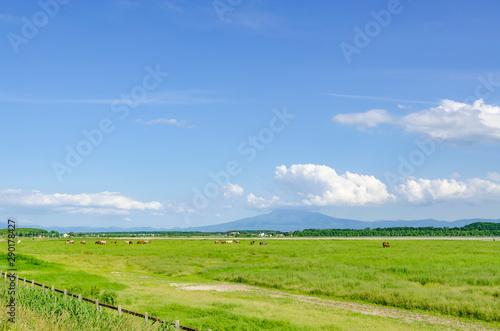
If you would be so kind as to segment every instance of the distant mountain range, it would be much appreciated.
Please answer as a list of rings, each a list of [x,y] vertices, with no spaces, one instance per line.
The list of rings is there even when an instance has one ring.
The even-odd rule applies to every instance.
[[[72,227],[53,227],[29,226],[35,228],[42,228],[48,230],[54,230],[61,233],[68,232],[141,232],[168,231],[188,231],[211,232],[222,232],[244,230],[267,230],[282,231],[286,232],[291,231],[309,229],[353,229],[403,227],[462,227],[469,224],[477,222],[487,222],[500,223],[500,219],[464,219],[451,222],[428,219],[410,221],[402,220],[384,220],[369,222],[347,219],[334,218],[320,213],[301,210],[275,210],[273,212],[231,222],[200,227],[161,229],[146,227],[125,228],[115,227],[80,227],[76,226]]]

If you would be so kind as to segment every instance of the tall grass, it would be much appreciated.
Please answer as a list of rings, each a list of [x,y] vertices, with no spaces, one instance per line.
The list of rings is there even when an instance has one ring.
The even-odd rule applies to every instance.
[[[75,298],[71,297],[65,297],[59,293],[53,292],[47,289],[43,292],[38,288],[32,289],[28,287],[18,286],[16,296],[16,305],[32,312],[44,322],[49,322],[52,326],[57,325],[57,329],[67,330],[139,330],[146,327],[145,321],[135,317],[126,315],[119,317],[117,313],[108,310],[102,306],[100,315],[93,304],[83,301],[79,301]],[[9,296],[7,288],[2,281],[0,284],[0,298],[3,306],[8,303]],[[149,323],[149,330],[174,330],[173,325],[167,324]],[[8,315],[7,318],[3,318],[2,325],[8,325],[11,323],[7,321]]]

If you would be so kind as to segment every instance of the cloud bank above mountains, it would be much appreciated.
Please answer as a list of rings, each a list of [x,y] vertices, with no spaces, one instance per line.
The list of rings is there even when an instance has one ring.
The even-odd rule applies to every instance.
[[[347,172],[339,174],[332,168],[325,165],[305,164],[294,164],[289,167],[282,165],[276,167],[274,175],[274,184],[277,193],[269,197],[262,197],[250,192],[245,197],[243,187],[230,183],[221,189],[221,199],[245,199],[246,206],[253,209],[297,208],[317,209],[324,207],[345,206],[358,207],[397,204],[427,205],[433,203],[460,202],[479,203],[485,201],[500,201],[500,183],[490,179],[498,177],[497,173],[491,172],[486,175],[489,179],[473,178],[461,181],[454,179],[442,179],[408,178],[401,183],[388,188],[380,179],[370,175]],[[96,216],[129,215],[132,211],[148,213],[152,215],[163,216],[167,213],[192,213],[185,203],[173,201],[162,203],[156,201],[144,202],[132,199],[116,192],[70,194],[58,193],[47,194],[39,191],[28,191],[9,189],[0,191],[0,209],[24,207],[35,211],[48,211],[72,214],[86,214]]]
[[[424,205],[432,203],[455,202],[463,202],[500,201],[500,184],[485,179],[473,178],[463,181],[458,181],[454,179],[407,179],[401,184],[392,186],[392,194],[382,181],[373,176],[347,172],[341,175],[337,174],[334,169],[324,165],[304,164],[296,164],[288,168],[284,165],[276,167],[275,176],[275,184],[280,190],[280,194],[268,198],[258,197],[252,193],[247,195],[247,202],[251,207],[259,209],[268,209],[288,207],[305,207],[350,206],[368,206],[398,203],[408,203],[416,205]]]

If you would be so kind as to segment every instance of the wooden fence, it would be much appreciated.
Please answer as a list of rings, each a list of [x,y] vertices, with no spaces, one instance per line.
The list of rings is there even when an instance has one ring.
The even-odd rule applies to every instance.
[[[125,313],[144,318],[147,325],[150,320],[155,321],[161,323],[169,323],[165,321],[155,317],[148,316],[148,313],[143,314],[136,312],[124,309],[122,309],[121,305],[115,306],[99,302],[99,299],[94,300],[84,297],[80,294],[76,295],[71,293],[68,293],[66,289],[63,290],[57,289],[52,285],[50,288],[52,291],[64,294],[65,298],[67,296],[78,298],[79,301],[85,301],[90,302],[95,304],[96,308],[100,315],[101,309],[100,307],[104,307],[118,311],[119,316]],[[199,330],[184,326],[179,324],[179,319],[170,325],[175,325],[175,329],[178,330],[197,331]],[[46,286],[45,287],[45,283],[38,283],[33,280],[30,283],[28,280],[28,284],[31,284],[31,288],[33,289],[35,285],[41,287],[43,292],[50,287]],[[0,279],[3,274],[4,276],[4,282],[6,282],[8,275],[7,270],[6,272],[0,271]],[[23,286],[27,285],[26,276],[22,279],[23,281]],[[19,275],[16,275],[16,287],[18,286],[19,280]],[[211,331],[209,328],[207,331]]]

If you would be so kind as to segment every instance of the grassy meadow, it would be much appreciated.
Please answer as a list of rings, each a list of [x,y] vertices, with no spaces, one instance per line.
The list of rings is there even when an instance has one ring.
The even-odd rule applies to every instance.
[[[214,244],[214,240],[153,240],[151,245],[124,245],[122,240],[116,245],[95,245],[93,239],[87,239],[88,245],[64,244],[64,240],[25,240],[16,247],[16,266],[20,276],[93,298],[107,291],[115,294],[114,300],[125,308],[168,320],[179,319],[183,325],[195,328],[221,330],[338,330],[366,328],[400,330],[441,329],[436,325],[423,321],[389,317],[378,314],[368,314],[310,301],[309,296],[358,303],[366,303],[378,307],[393,307],[405,311],[430,313],[450,321],[448,328],[462,329],[461,323],[475,323],[482,328],[500,328],[500,242],[464,240],[390,240],[391,247],[383,249],[380,240],[267,240],[268,246],[250,245],[249,240],[241,240],[241,244]],[[256,286],[263,290],[247,291],[194,291],[182,290],[173,284],[210,284],[229,283]],[[0,269],[5,270],[7,263],[7,244],[0,243]]]

